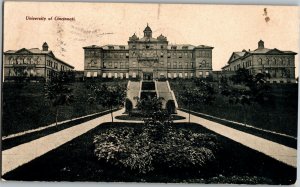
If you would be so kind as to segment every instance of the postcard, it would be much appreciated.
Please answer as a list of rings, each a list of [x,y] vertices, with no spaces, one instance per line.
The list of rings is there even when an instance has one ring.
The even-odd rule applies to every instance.
[[[287,185],[296,183],[297,157],[299,38],[299,7],[293,6],[245,5],[166,4],[75,2],[28,2],[6,1],[4,5],[2,73],[2,173],[1,178],[5,181],[57,181],[170,183],[237,184],[258,184]]]

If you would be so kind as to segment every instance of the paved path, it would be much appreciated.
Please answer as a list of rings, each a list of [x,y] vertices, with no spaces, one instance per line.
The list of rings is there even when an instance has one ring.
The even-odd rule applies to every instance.
[[[246,133],[226,126],[219,123],[207,120],[198,116],[190,115],[190,122],[197,123],[208,129],[228,138],[244,145],[252,149],[256,150],[269,156],[288,165],[292,166],[296,168],[297,166],[297,150],[277,143]],[[178,115],[186,117],[187,119],[175,121],[178,122],[188,122],[188,113],[178,110]]]
[[[38,157],[64,144],[96,127],[102,123],[111,121],[111,117],[110,113],[105,115],[83,123],[74,126],[57,132],[37,139],[17,146],[7,150],[2,151],[2,175],[24,164],[29,162]],[[115,116],[123,114],[124,108],[113,113]]]
[[[2,175],[17,168],[18,167],[29,162],[38,157],[43,155],[52,150],[62,145],[83,134],[96,127],[104,122],[111,122],[111,117],[110,113],[97,118],[74,126],[49,135],[37,139],[17,146],[2,152]],[[297,150],[285,146],[244,132],[225,126],[219,123],[213,122],[197,116],[191,115],[191,122],[197,123],[202,126],[226,137],[242,144],[248,147],[263,153],[291,166],[296,167],[296,160]],[[175,123],[180,122],[188,122],[188,114],[182,111],[178,110],[178,115],[184,116],[187,119],[180,120],[176,120]],[[115,116],[122,115],[124,108],[113,113]],[[127,122],[127,121],[114,119],[115,122]],[[135,123],[139,123],[142,121],[129,121]]]

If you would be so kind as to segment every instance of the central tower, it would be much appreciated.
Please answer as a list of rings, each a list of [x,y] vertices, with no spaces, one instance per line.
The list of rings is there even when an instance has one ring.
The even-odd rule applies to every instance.
[[[144,37],[151,38],[152,38],[152,31],[147,22],[147,25],[143,32],[144,32]]]

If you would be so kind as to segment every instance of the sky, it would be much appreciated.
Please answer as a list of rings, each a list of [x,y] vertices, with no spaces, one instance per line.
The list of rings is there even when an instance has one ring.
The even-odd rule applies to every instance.
[[[266,48],[276,48],[280,50],[290,50],[299,53],[299,7],[294,6],[248,5],[218,5],[184,4],[133,4],[114,3],[44,2],[4,2],[4,51],[25,48],[41,48],[46,41],[56,57],[74,66],[76,70],[83,70],[84,64],[84,52],[82,47],[92,45],[101,45],[113,44],[127,45],[128,38],[136,33],[138,37],[142,37],[144,29],[148,23],[153,32],[153,38],[162,34],[167,37],[169,44],[181,44],[206,45],[214,47],[212,56],[213,70],[220,70],[227,62],[233,51],[252,50],[256,49],[259,40],[264,40]],[[55,16],[71,18],[75,18],[75,21],[54,21]],[[26,16],[33,17],[45,17],[46,21],[36,20],[26,20]],[[298,73],[299,55],[296,55],[296,76]],[[52,21],[47,19],[52,17]]]

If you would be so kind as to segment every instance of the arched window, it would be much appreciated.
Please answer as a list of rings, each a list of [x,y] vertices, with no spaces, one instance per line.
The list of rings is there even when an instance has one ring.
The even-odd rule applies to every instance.
[[[262,59],[260,57],[258,60],[258,64],[261,65],[262,65]]]
[[[269,65],[269,58],[266,58],[266,64]]]

